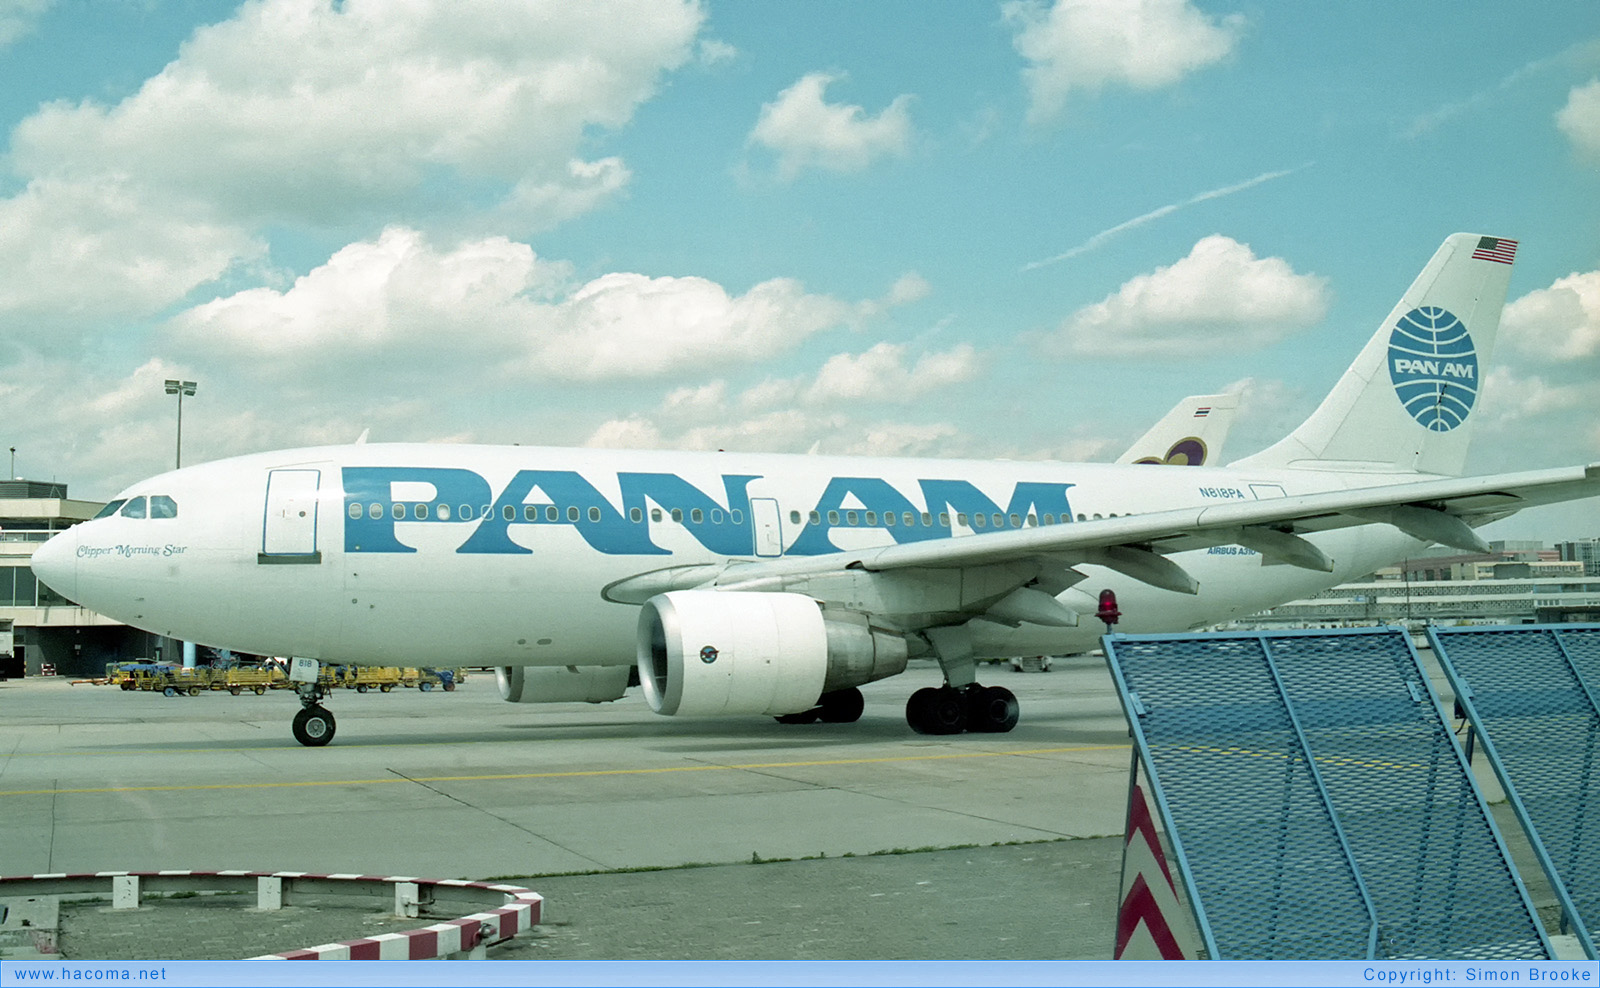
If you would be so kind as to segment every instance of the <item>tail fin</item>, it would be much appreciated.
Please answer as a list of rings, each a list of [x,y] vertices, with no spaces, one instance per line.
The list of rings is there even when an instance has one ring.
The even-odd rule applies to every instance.
[[[1281,467],[1322,470],[1422,473],[1455,476],[1463,471],[1483,369],[1489,362],[1518,242],[1472,234],[1455,234],[1448,237],[1323,402],[1305,422],[1277,444],[1232,465],[1244,467]]]
[[[1234,393],[1212,395],[1190,396],[1183,399],[1115,461],[1119,464],[1146,463],[1193,466],[1214,465],[1220,458],[1223,444],[1230,430],[1238,403],[1238,395]]]

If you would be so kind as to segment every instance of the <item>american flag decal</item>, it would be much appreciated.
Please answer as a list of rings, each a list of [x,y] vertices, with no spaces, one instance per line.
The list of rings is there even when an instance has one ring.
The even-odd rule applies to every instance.
[[[1207,416],[1211,410],[1210,406],[1197,408],[1195,411],[1194,417],[1198,418]]]
[[[1482,237],[1477,247],[1472,253],[1471,258],[1507,264],[1512,264],[1517,247],[1517,241],[1490,237]]]

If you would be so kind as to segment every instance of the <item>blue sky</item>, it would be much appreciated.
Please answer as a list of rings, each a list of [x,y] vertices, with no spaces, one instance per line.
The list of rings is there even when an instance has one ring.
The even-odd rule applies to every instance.
[[[0,0],[0,446],[16,446],[20,475],[69,481],[76,496],[103,497],[170,464],[174,411],[162,379],[201,382],[185,409],[185,460],[351,439],[498,442],[1110,460],[1184,394],[1236,389],[1244,395],[1228,457],[1263,447],[1309,413],[1446,234],[1466,230],[1521,240],[1506,322],[1479,416],[1473,473],[1600,461],[1600,6],[1588,1],[1300,4],[1166,0],[594,4],[265,0],[247,3]],[[1489,537],[1600,535],[1593,506],[1567,506],[1499,523]]]

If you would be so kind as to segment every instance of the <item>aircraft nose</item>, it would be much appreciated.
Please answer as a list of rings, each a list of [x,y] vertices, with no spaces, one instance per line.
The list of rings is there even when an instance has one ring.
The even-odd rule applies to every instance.
[[[58,534],[36,549],[31,558],[31,567],[38,578],[52,590],[69,600],[77,601],[77,558],[78,536],[73,529]]]

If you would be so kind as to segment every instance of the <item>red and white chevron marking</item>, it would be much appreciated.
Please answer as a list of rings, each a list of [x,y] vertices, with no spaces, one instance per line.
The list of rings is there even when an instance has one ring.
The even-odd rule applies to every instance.
[[[119,876],[254,879],[266,877],[393,884],[412,883],[422,886],[474,889],[505,896],[506,905],[420,929],[346,941],[250,958],[264,960],[334,960],[338,959],[429,960],[473,950],[481,944],[493,943],[509,938],[540,923],[543,899],[538,893],[516,886],[448,879],[297,872],[262,872],[239,870],[206,871],[166,870],[139,872],[115,871],[70,874],[63,873],[0,877],[0,895],[10,891],[5,884],[12,883],[20,888],[27,882],[67,882],[114,878]]]
[[[1180,940],[1182,909],[1171,872],[1166,861],[1145,794],[1136,782],[1130,787],[1129,820],[1124,849],[1121,902],[1118,915],[1114,959],[1185,959],[1194,955]]]

